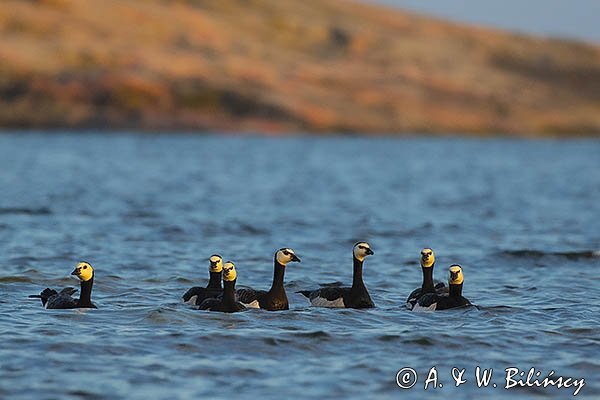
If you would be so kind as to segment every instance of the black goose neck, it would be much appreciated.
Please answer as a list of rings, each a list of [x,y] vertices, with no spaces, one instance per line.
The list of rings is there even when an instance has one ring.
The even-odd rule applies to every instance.
[[[434,265],[430,266],[432,267],[423,267],[422,265],[423,278],[422,289],[422,293],[431,293],[435,292],[435,290],[433,280],[433,271]]]
[[[285,266],[277,261],[275,257],[274,264],[274,273],[271,291],[278,290],[283,290],[284,286],[284,284]]]
[[[91,306],[92,304],[91,299],[91,295],[93,284],[94,277],[92,275],[92,278],[86,281],[81,281],[80,287],[81,287],[79,303],[80,306]]]
[[[449,296],[454,298],[458,298],[462,297],[462,290],[463,284],[461,283],[459,284],[449,284]]]
[[[224,286],[223,293],[223,298],[222,302],[228,304],[232,304],[236,302],[235,297],[235,286],[236,280],[232,281],[224,281],[223,286]]]
[[[359,288],[364,287],[363,276],[363,260],[359,260],[353,254],[353,281],[352,288],[355,289]]]
[[[221,289],[222,287],[221,283],[222,281],[222,272],[212,272],[211,270],[210,275],[209,281],[207,287],[207,288],[216,289]]]

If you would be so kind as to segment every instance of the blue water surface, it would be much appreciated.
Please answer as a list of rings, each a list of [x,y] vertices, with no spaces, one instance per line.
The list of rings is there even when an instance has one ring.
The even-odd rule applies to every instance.
[[[504,389],[506,368],[540,372],[540,381],[553,370],[555,377],[586,379],[578,398],[600,397],[600,141],[436,138],[308,137],[275,138],[228,135],[93,133],[4,133],[0,137],[0,399],[84,399],[299,398],[512,398],[572,398],[575,388],[531,387]],[[291,310],[282,312],[251,311],[229,315],[193,310],[179,302],[186,288],[207,283],[208,256],[217,252],[236,263],[239,284],[268,289],[272,276],[272,254],[283,245],[295,249],[303,263],[288,266],[285,279]],[[420,284],[419,251],[427,245],[437,253],[436,278],[444,280],[450,263],[462,264],[465,276],[464,293],[478,308],[412,314],[403,307],[406,295]],[[378,308],[366,310],[312,308],[295,290],[315,288],[319,283],[352,282],[351,246],[358,240],[368,240],[376,254],[365,261],[364,278]],[[89,260],[97,270],[93,295],[98,310],[44,310],[38,300],[27,298],[45,288],[78,285],[69,275],[78,260]],[[412,389],[401,389],[395,381],[398,370],[413,367],[419,379]],[[478,388],[474,376],[476,367],[495,370],[488,388]],[[451,368],[465,369],[466,383],[455,387]],[[425,380],[435,365],[438,379],[424,392]]]

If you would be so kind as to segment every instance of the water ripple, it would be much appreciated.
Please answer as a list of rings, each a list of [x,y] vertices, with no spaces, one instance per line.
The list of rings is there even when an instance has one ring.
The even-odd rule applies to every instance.
[[[600,396],[598,327],[600,323],[599,233],[594,221],[600,213],[600,166],[592,165],[600,152],[598,141],[542,141],[292,137],[273,140],[257,137],[229,137],[178,135],[38,135],[0,134],[0,185],[3,189],[0,228],[0,399],[79,398],[150,399],[257,397],[262,398],[424,398],[422,387],[401,391],[393,378],[400,368],[413,367],[423,377],[434,364],[447,385],[436,394],[447,398],[567,398],[573,393],[562,390],[486,390],[469,383],[456,388],[448,376],[452,366],[466,368],[471,377],[476,365],[501,371],[510,366],[555,370],[557,374],[587,378],[582,396],[592,398]],[[291,310],[275,313],[258,310],[229,315],[194,310],[179,301],[188,287],[207,284],[207,257],[216,252],[236,262],[239,287],[269,288],[275,250],[286,245],[295,249],[303,262],[286,267],[286,286]],[[460,263],[466,272],[463,294],[479,307],[435,313],[410,313],[403,304],[408,293],[421,284],[419,249],[430,245],[436,252],[435,278],[445,280],[449,264]],[[352,244],[368,239],[376,254],[365,261],[364,280],[378,308],[367,310],[313,308],[297,291],[325,286],[349,286],[352,281]],[[39,299],[26,298],[47,287],[60,288],[76,284],[68,275],[79,259],[91,261],[96,271],[93,296],[98,310],[44,310]],[[39,203],[26,203],[32,192]]]

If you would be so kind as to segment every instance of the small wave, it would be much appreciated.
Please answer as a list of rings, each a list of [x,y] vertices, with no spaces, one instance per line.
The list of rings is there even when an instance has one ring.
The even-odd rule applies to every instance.
[[[293,341],[286,339],[279,338],[267,337],[268,338],[263,338],[263,342],[268,345],[271,346],[285,346],[291,343],[293,343]]]
[[[481,306],[478,308],[482,311],[492,311],[505,312],[518,310],[522,309],[518,307],[513,307],[504,305],[500,305],[498,306],[487,306],[485,307]]]
[[[152,211],[144,210],[131,210],[127,212],[122,214],[122,217],[127,220],[134,219],[155,219],[160,217],[161,216],[157,213]]]
[[[573,368],[590,371],[600,371],[600,364],[594,362],[589,360],[585,360],[587,361],[582,361],[574,363],[569,366],[569,368]]]
[[[410,345],[415,344],[423,346],[431,346],[435,344],[435,342],[429,338],[427,337],[419,337],[421,338],[416,338],[404,340],[403,343]]]
[[[545,392],[543,388],[536,387],[518,386],[513,386],[506,390],[520,392],[529,392],[533,394],[541,395],[545,395]]]
[[[185,233],[185,231],[182,227],[175,225],[169,225],[171,226],[166,226],[161,229],[161,233],[167,236],[174,235],[180,235]]]
[[[187,353],[197,352],[202,350],[202,346],[197,345],[199,344],[189,343],[177,343],[173,346],[178,350]]]
[[[159,321],[168,320],[169,310],[168,310],[164,308],[155,308],[148,311],[145,316],[146,319]]]
[[[477,306],[477,310],[481,312],[483,317],[489,318],[490,317],[496,317],[502,315],[516,314],[527,311],[526,309],[521,307],[508,306],[504,305],[499,305],[497,306]]]
[[[319,284],[319,286],[323,288],[336,287],[341,287],[344,283],[340,281],[336,281],[336,282],[327,283]]]
[[[317,331],[303,332],[299,332],[293,333],[293,336],[299,337],[316,338],[323,339],[327,339],[332,338],[330,334],[324,331],[320,330],[315,330]]]
[[[597,332],[597,328],[587,327],[579,327],[577,328],[568,328],[564,329],[565,332],[570,333],[577,335],[582,335],[591,334]]]
[[[535,286],[527,287],[527,288],[519,286],[511,285],[504,285],[503,288],[506,289],[504,292],[524,291],[535,291],[539,289]]]
[[[18,207],[2,207],[0,210],[0,215],[48,215],[52,214],[51,208],[46,207],[34,208]]]
[[[251,236],[258,235],[266,235],[271,234],[269,230],[251,225],[246,223],[236,223],[231,229],[233,233],[244,235],[253,235]]]
[[[178,276],[178,277],[171,278],[170,281],[177,282],[175,283],[189,284],[193,283],[199,280],[195,279],[192,279]],[[202,284],[203,284],[207,281],[204,279],[202,279]]]
[[[0,283],[33,283],[33,280],[28,277],[20,276],[6,276],[4,277],[0,277]]]
[[[95,400],[93,399],[103,399],[105,395],[95,393],[90,391],[82,390],[73,390],[68,392],[68,394],[78,398]]]
[[[395,341],[401,339],[401,336],[396,334],[384,334],[386,335],[382,335],[377,338],[380,341],[387,342],[391,341]]]
[[[514,250],[506,250],[498,252],[497,255],[502,257],[524,258],[533,259],[545,257],[551,257],[564,258],[576,261],[582,259],[587,259],[600,258],[600,250],[565,251],[553,252],[555,251],[544,251],[529,249],[518,249]]]

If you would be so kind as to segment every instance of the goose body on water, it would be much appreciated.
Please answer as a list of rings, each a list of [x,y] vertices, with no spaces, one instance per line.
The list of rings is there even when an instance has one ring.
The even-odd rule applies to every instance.
[[[374,254],[369,244],[365,242],[359,242],[354,245],[353,250],[353,282],[351,287],[324,287],[314,290],[305,290],[299,292],[309,299],[313,306],[321,307],[342,308],[371,308],[375,306],[363,281],[363,264],[366,257]]]

